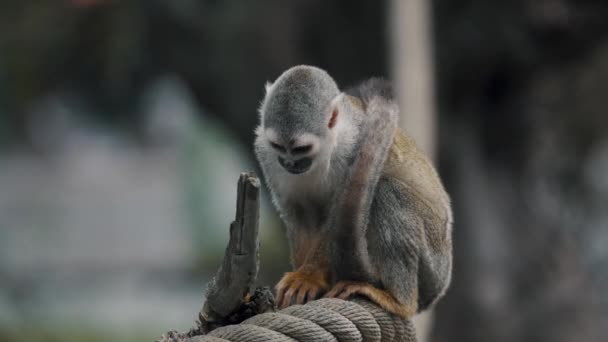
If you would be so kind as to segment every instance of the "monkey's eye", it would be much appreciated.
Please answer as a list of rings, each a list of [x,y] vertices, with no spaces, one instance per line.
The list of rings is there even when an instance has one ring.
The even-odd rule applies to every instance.
[[[279,151],[282,152],[286,152],[286,149],[282,146],[271,141],[270,144],[274,149]]]
[[[292,149],[292,152],[295,154],[303,154],[308,152],[312,149],[312,145],[305,145],[303,146],[299,146]]]

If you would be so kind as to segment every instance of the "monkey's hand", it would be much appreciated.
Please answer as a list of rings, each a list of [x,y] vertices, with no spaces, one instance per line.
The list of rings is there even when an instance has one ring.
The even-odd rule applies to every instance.
[[[323,297],[328,298],[337,298],[345,300],[355,295],[359,295],[367,298],[389,312],[403,318],[410,318],[417,312],[417,304],[409,305],[400,303],[395,297],[385,290],[379,289],[368,283],[349,281],[340,281]]]
[[[309,301],[316,299],[325,292],[327,291],[328,287],[325,272],[319,271],[312,271],[299,270],[292,272],[287,272],[276,286],[277,294],[276,304],[278,308],[284,308],[290,305],[297,304],[303,304]]]

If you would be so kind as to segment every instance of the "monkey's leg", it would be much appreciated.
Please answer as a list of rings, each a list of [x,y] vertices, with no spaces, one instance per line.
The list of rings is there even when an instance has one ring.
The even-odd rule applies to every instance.
[[[295,304],[302,304],[315,299],[324,294],[328,289],[328,282],[329,272],[327,252],[327,246],[321,236],[311,236],[308,234],[297,234],[293,247],[292,256],[296,270],[292,272],[287,272],[276,286],[277,296],[277,307],[282,308]]]
[[[363,282],[345,281],[340,281],[323,297],[328,298],[339,298],[345,300],[355,295],[359,295],[367,298],[389,312],[403,318],[411,318],[417,311],[417,306],[416,301],[411,302],[409,305],[400,303],[395,297],[385,290],[379,289],[368,283]]]

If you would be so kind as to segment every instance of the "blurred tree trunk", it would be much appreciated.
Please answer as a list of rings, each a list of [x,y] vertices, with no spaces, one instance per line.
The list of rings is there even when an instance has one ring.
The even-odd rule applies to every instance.
[[[418,144],[430,158],[434,158],[436,133],[435,124],[435,104],[431,23],[431,7],[428,0],[392,0],[388,9],[388,17],[390,18],[391,66],[393,78],[401,110],[400,125]],[[423,342],[427,340],[431,329],[433,316],[432,309],[414,317],[414,321],[419,341]]]

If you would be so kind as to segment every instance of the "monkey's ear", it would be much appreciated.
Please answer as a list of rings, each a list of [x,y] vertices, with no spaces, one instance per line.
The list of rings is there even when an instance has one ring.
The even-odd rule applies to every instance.
[[[335,126],[337,122],[337,118],[339,113],[338,107],[332,109],[332,110],[328,124],[329,129],[333,129]]]
[[[332,129],[336,126],[339,114],[340,114],[340,104],[345,96],[342,94],[340,94],[334,98],[331,102],[329,109],[328,128]]]
[[[273,85],[272,83],[267,81],[265,85],[265,90],[266,94],[270,93],[271,90]]]

